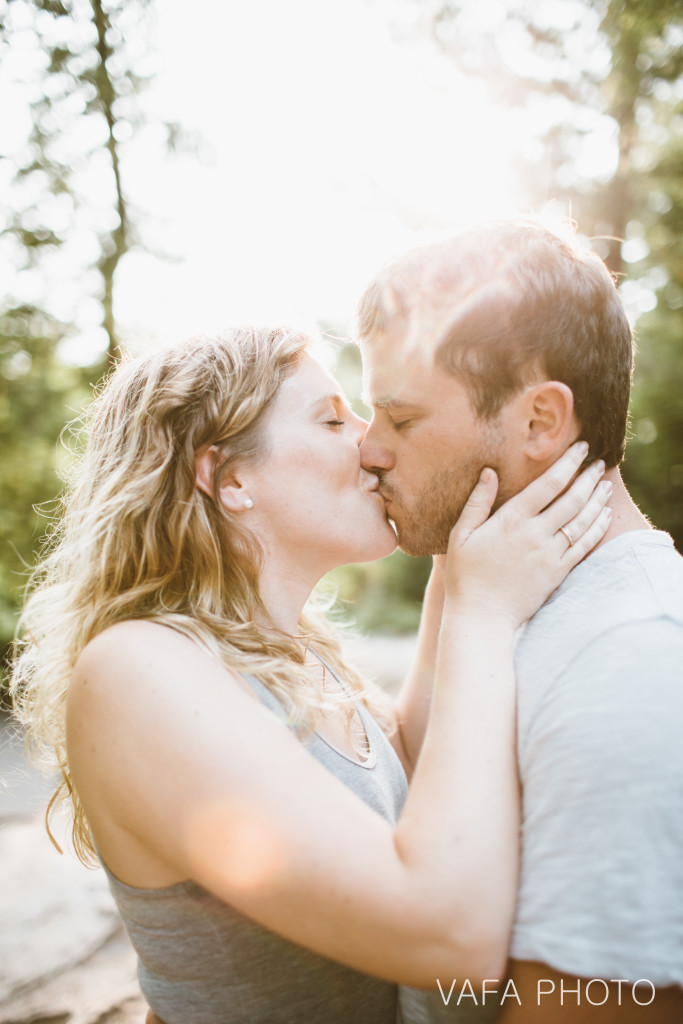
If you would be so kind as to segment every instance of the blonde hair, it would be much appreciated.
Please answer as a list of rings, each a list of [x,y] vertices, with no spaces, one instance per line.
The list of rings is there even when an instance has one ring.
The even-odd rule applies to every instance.
[[[25,727],[31,752],[43,765],[61,772],[61,781],[46,812],[48,832],[52,809],[64,800],[72,801],[74,846],[81,860],[92,862],[96,853],[80,800],[71,782],[66,753],[66,696],[74,664],[86,644],[101,631],[121,620],[144,619],[165,624],[191,638],[231,669],[256,675],[283,702],[296,729],[311,730],[315,709],[331,709],[304,667],[303,641],[311,646],[374,712],[389,722],[387,706],[342,659],[337,633],[317,607],[308,605],[300,620],[301,637],[291,637],[267,622],[258,587],[261,550],[241,518],[195,486],[195,454],[209,444],[218,450],[215,484],[236,459],[258,460],[264,453],[264,427],[268,407],[285,377],[294,371],[310,340],[299,331],[239,328],[211,338],[202,337],[138,360],[124,360],[111,374],[91,406],[86,420],[87,443],[48,543],[48,553],[31,578],[30,595],[21,620],[12,680],[16,714]],[[336,702],[350,722],[353,706],[350,698]]]

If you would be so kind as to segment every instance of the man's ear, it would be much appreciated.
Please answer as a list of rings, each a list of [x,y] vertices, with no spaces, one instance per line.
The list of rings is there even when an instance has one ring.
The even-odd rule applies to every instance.
[[[214,477],[219,453],[215,445],[198,451],[195,456],[195,478],[196,486],[210,497],[214,497]],[[246,493],[245,489],[234,473],[229,473],[221,479],[218,496],[222,505],[228,510],[237,512],[253,507],[253,503]]]
[[[550,380],[541,382],[524,392],[522,412],[525,418],[523,451],[526,456],[535,461],[543,461],[555,458],[579,437],[579,428],[574,412],[573,392],[565,383]]]

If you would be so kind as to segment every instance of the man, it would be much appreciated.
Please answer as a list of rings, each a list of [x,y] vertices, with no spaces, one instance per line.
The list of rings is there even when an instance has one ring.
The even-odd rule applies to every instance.
[[[683,1020],[683,561],[667,535],[653,529],[626,492],[618,467],[623,457],[632,364],[632,335],[616,288],[602,261],[534,223],[518,221],[492,224],[396,259],[378,275],[361,298],[358,321],[366,391],[374,413],[361,449],[363,465],[376,473],[403,550],[416,555],[445,552],[450,531],[483,466],[493,466],[500,480],[499,504],[548,468],[577,438],[590,442],[589,459],[604,459],[612,489],[612,521],[605,538],[530,621],[517,648],[519,769],[523,791],[519,901],[511,942],[510,981],[468,987],[463,979],[440,979],[444,993],[427,996],[423,1014],[407,1008],[407,1019],[442,1020],[558,1021],[562,1024]],[[416,755],[421,737],[417,732],[403,738]]]

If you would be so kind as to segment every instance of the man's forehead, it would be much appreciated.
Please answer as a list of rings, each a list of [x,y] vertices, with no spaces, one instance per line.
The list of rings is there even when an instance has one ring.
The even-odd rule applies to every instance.
[[[400,405],[418,405],[429,399],[430,384],[440,369],[436,366],[432,351],[426,346],[409,345],[404,342],[392,343],[384,339],[376,339],[371,344],[361,343],[361,350],[363,365],[363,398],[366,404],[384,408],[391,408]]]

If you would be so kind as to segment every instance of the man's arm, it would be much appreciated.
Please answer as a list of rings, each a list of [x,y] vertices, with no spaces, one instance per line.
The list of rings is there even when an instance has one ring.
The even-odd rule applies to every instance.
[[[662,988],[654,986],[645,979],[636,986],[628,981],[579,978],[561,973],[543,963],[512,960],[508,966],[514,989],[510,985],[497,1024],[680,1024],[683,1019],[683,989],[676,986]]]

